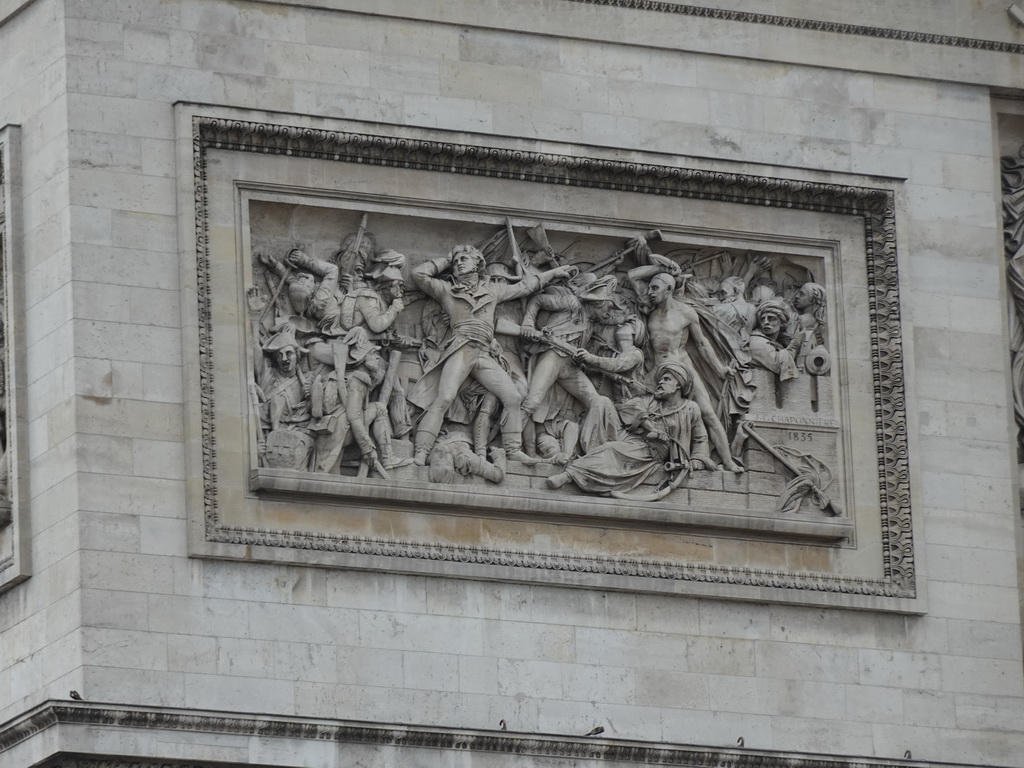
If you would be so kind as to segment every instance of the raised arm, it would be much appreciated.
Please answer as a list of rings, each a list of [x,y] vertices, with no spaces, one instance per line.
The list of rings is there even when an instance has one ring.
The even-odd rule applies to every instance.
[[[298,249],[294,249],[286,256],[286,261],[291,267],[309,272],[321,279],[316,292],[317,296],[321,298],[333,296],[338,287],[339,275],[339,268],[330,262],[311,257]]]
[[[580,362],[592,368],[611,373],[628,373],[639,367],[643,362],[643,352],[635,344],[635,336],[633,330],[627,323],[620,326],[616,329],[615,335],[618,351],[614,357],[605,357],[582,350],[574,357]]]
[[[526,274],[519,283],[501,286],[496,292],[498,301],[504,301],[529,295],[535,293],[556,279],[565,279],[574,277],[579,274],[578,268],[571,266],[563,266],[537,274]]]
[[[373,333],[382,333],[392,326],[404,308],[404,302],[399,298],[394,299],[387,310],[380,310],[381,303],[371,297],[361,296],[357,300],[357,307],[362,315],[367,326]]]
[[[266,303],[261,297],[257,288],[252,287],[247,290],[247,305],[249,310],[253,348],[254,372],[257,382],[260,380],[264,365],[264,355],[262,345],[264,331],[270,331],[259,321],[266,307]]]
[[[524,327],[536,328],[536,320],[540,310],[553,311],[566,308],[564,297],[552,295],[549,293],[538,293],[531,297],[527,305],[526,310],[521,325]]]
[[[411,269],[411,279],[420,291],[439,301],[446,294],[446,285],[443,280],[436,279],[438,275],[451,266],[451,256],[443,256],[425,262]]]

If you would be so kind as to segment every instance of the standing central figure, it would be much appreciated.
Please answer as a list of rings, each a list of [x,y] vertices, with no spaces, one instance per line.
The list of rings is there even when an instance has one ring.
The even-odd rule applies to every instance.
[[[453,248],[449,255],[426,262],[413,269],[412,278],[417,287],[439,303],[448,316],[451,332],[442,354],[423,374],[411,391],[409,400],[425,410],[415,436],[415,463],[424,465],[442,427],[444,416],[468,378],[472,377],[500,400],[504,408],[501,424],[503,444],[509,459],[531,461],[522,451],[522,396],[501,361],[501,347],[494,342],[495,311],[499,303],[533,294],[555,279],[571,277],[576,271],[569,267],[560,267],[538,274],[527,273],[519,283],[508,284],[490,280],[485,273],[485,257],[472,245],[460,245]],[[449,281],[436,277],[450,267],[452,276]]]

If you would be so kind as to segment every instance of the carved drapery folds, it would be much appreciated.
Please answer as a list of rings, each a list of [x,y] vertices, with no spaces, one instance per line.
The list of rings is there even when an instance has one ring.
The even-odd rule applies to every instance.
[[[194,117],[199,376],[204,542],[491,566],[906,598],[915,596],[893,192],[885,190],[428,141]],[[851,455],[856,452],[861,496],[881,523],[881,577],[693,563],[642,554],[551,551],[524,545],[418,539],[402,525],[335,532],[273,525],[296,496],[458,514],[550,516],[571,525],[694,526],[693,530],[746,530],[782,541],[851,542]],[[399,187],[350,195],[341,181],[323,198],[274,190],[246,197],[235,241],[209,229],[208,154],[248,167],[275,159],[313,169],[348,168],[364,177],[377,167],[409,183],[417,173],[449,189],[488,180],[522,190],[564,195],[595,190],[656,199],[851,217],[864,260],[837,265],[830,245],[773,246],[771,241],[690,236],[670,218],[602,220],[590,211],[541,213],[473,200],[419,204]],[[235,386],[213,363],[221,298],[234,292],[242,299],[230,337],[245,339],[236,419],[224,450],[249,457],[220,462],[214,387]],[[223,516],[220,471],[245,464],[254,498],[267,500],[267,524],[249,524],[232,508]],[[844,314],[857,320],[858,437],[844,426]],[[238,255],[238,237],[246,246],[230,277],[221,264]],[[844,290],[856,291],[858,300],[844,308]],[[214,195],[229,188],[218,175]]]

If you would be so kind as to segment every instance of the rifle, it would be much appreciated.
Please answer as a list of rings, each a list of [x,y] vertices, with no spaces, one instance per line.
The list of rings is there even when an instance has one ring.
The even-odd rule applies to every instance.
[[[377,339],[381,346],[403,351],[412,351],[419,350],[422,346],[423,340],[409,337],[400,334],[392,328],[388,330],[385,334]]]
[[[351,278],[355,262],[359,255],[359,251],[366,229],[368,222],[368,213],[364,213],[361,218],[359,226],[354,240],[351,246],[345,254],[345,265],[340,265],[342,277]]]
[[[515,237],[513,226],[510,217],[505,217],[506,229],[508,236],[510,249],[511,249],[519,277],[523,277],[527,274],[526,267],[524,263],[522,255]]]
[[[587,271],[597,274],[602,270],[609,266],[616,265],[630,252],[636,249],[634,246],[626,246],[607,258],[592,267]],[[644,234],[644,240],[660,240],[662,236],[661,230],[652,230]]]
[[[590,365],[579,360],[577,356],[585,350],[551,336],[547,331],[542,331],[539,341],[553,348],[567,353],[578,366],[588,368],[607,377],[613,381],[623,384],[637,387],[650,394],[654,393],[653,389],[632,377],[602,369],[598,366]],[[521,335],[522,327],[512,322],[502,322],[501,332],[510,334]]]
[[[281,280],[274,289],[270,300],[265,306],[258,317],[256,323],[256,327],[258,328],[269,311],[276,306],[276,304],[282,290],[286,284],[287,280],[291,273],[293,268],[290,264],[285,263],[285,268],[281,276]],[[269,277],[267,280],[269,286]]]
[[[535,226],[527,230],[527,235],[547,256],[548,263],[556,267],[562,266],[562,262],[559,254],[555,252],[553,248],[550,244],[545,231],[543,223],[540,223]]]

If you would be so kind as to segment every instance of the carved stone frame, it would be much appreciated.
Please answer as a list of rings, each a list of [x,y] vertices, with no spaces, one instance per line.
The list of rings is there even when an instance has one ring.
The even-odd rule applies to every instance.
[[[9,503],[0,504],[0,593],[25,580],[30,574],[30,531],[28,511],[27,430],[23,415],[26,411],[24,406],[25,390],[23,379],[25,347],[23,326],[18,320],[23,314],[24,291],[20,287],[23,283],[21,260],[21,209],[22,187],[20,156],[20,126],[8,125],[0,130],[0,269],[2,273],[1,296],[6,343],[0,353],[0,376],[6,370],[7,396],[6,443],[8,447],[9,477]]]
[[[923,612],[923,602],[917,590],[911,516],[904,372],[896,240],[896,199],[894,189],[797,180],[442,141],[234,119],[238,111],[179,105],[180,156],[191,158],[192,179],[181,179],[182,208],[195,214],[182,216],[183,279],[186,290],[195,290],[195,325],[185,324],[185,348],[197,352],[196,364],[186,367],[186,391],[196,390],[189,453],[192,552],[196,555],[295,561],[285,550],[302,550],[300,562],[521,581],[554,581],[565,584],[856,607]],[[865,258],[881,525],[881,579],[775,569],[681,564],[637,559],[589,557],[448,545],[418,541],[225,526],[218,511],[217,446],[210,279],[208,157],[211,152],[247,153],[515,180],[522,183],[588,188],[849,216],[862,222],[866,247]]]

